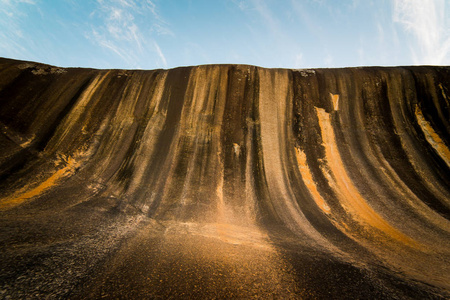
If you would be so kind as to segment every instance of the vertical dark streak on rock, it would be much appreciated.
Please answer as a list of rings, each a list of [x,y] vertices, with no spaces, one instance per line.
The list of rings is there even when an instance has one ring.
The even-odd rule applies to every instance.
[[[61,111],[57,114],[55,119],[47,126],[49,127],[42,129],[42,134],[39,141],[36,145],[37,150],[40,151],[44,150],[46,146],[49,141],[54,135],[57,128],[60,123],[70,112],[80,96],[90,83],[92,79],[88,76],[82,83],[76,92],[73,96]]]
[[[184,102],[186,90],[189,79],[190,68],[180,68],[174,70],[167,75],[166,84],[161,105],[166,106],[167,114],[163,128],[156,143],[156,149],[153,157],[156,158],[151,161],[147,172],[151,172],[149,176],[148,184],[156,189],[149,191],[153,194],[144,193],[143,197],[148,197],[153,196],[153,200],[149,206],[148,214],[150,217],[155,215],[156,211],[160,204],[162,199],[162,193],[168,173],[162,173],[165,162],[173,158],[168,156],[170,153],[170,146],[177,141],[173,141],[179,126],[180,118]],[[140,201],[146,201],[141,198]]]
[[[223,123],[221,131],[222,158],[224,169],[224,198],[235,199],[243,190],[243,172],[245,172],[245,155],[236,155],[234,149],[235,145],[244,146],[244,133],[242,128],[245,124],[247,112],[248,99],[244,98],[244,89],[245,79],[242,73],[243,71],[235,66],[231,66],[228,71],[227,95],[223,119]]]
[[[347,236],[332,224],[331,220],[333,216],[327,217],[319,208],[312,197],[304,183],[300,173],[294,168],[290,173],[290,183],[293,189],[296,200],[305,216],[313,227],[336,246],[346,252],[350,252],[370,258],[372,255],[368,252],[356,242]],[[333,193],[322,173],[318,168],[311,168],[311,166],[316,165],[321,156],[315,150],[311,151],[310,147],[315,144],[308,144],[304,142],[306,134],[313,132],[307,127],[312,126],[310,121],[307,124],[302,118],[307,118],[311,120],[316,114],[308,116],[304,110],[309,100],[303,85],[305,78],[298,72],[293,72],[293,85],[294,89],[293,102],[293,118],[292,127],[294,135],[298,133],[296,137],[296,144],[307,153],[307,159],[314,157],[308,163],[315,179],[319,182],[324,182],[318,187],[325,191],[324,195],[332,195]],[[332,214],[341,214],[346,215],[340,206],[333,205]],[[323,90],[325,95],[328,89]]]
[[[450,187],[449,183],[442,180],[450,176],[450,169],[427,141],[416,119],[415,114],[416,105],[419,105],[425,119],[430,123],[432,127],[443,141],[449,149],[450,147],[450,106],[448,106],[450,99],[445,99],[443,93],[448,97],[449,92],[445,93],[445,82],[450,82],[450,75],[448,71],[432,70],[425,67],[419,68],[419,72],[408,71],[413,80],[414,88],[413,93],[417,103],[405,101],[405,107],[409,104],[410,122],[408,128],[411,134],[417,137],[415,141],[426,153],[424,156],[428,164],[433,166],[432,171],[436,173],[436,179],[440,181],[442,185]],[[431,92],[427,93],[425,89]]]
[[[434,210],[448,219],[450,218],[450,209],[441,203],[423,184],[419,184],[422,180],[418,175],[410,163],[403,163],[408,160],[407,155],[404,150],[398,135],[392,130],[390,131],[377,129],[380,128],[391,128],[396,129],[392,117],[392,113],[389,102],[389,98],[393,98],[393,101],[401,101],[403,96],[388,86],[391,84],[389,77],[385,77],[381,85],[381,97],[373,98],[366,94],[362,94],[364,101],[367,105],[365,107],[366,115],[370,116],[370,124],[366,124],[367,131],[373,133],[370,137],[373,143],[380,146],[380,149],[384,157],[396,172],[401,179],[411,190],[420,199]],[[370,102],[371,106],[367,106]]]
[[[36,113],[39,108],[38,104],[42,104],[42,100],[47,100],[45,99],[39,100],[41,96],[48,88],[56,77],[53,75],[47,75],[37,76],[33,74],[31,69],[24,69],[16,79],[3,89],[0,92],[0,121],[6,125],[11,127],[18,132],[24,134],[29,133],[31,123],[34,119],[29,116],[25,118],[25,114],[32,112]]]
[[[426,119],[431,123],[433,128],[448,145],[450,142],[450,107],[448,106],[449,100],[448,89],[446,89],[446,85],[450,80],[450,75],[448,70],[439,68],[422,67],[408,73],[412,76],[415,87],[415,92],[418,104],[419,104]],[[415,107],[411,107],[412,114],[414,112]],[[444,99],[444,93],[447,97]]]
[[[263,156],[262,152],[261,131],[259,108],[259,101],[260,86],[259,75],[256,68],[251,68],[251,75],[252,81],[250,86],[251,90],[248,96],[251,97],[251,113],[250,117],[255,122],[252,130],[251,151],[252,162],[253,184],[255,188],[255,194],[258,201],[258,223],[264,226],[269,226],[280,225],[281,221],[274,208],[270,200],[269,192],[267,186],[267,180],[265,174]]]
[[[124,186],[125,193],[129,188],[130,182],[133,176],[134,170],[135,153],[137,152],[143,137],[147,123],[153,114],[155,110],[148,110],[144,108],[149,105],[149,100],[154,92],[157,83],[159,72],[156,71],[144,77],[142,84],[142,89],[134,111],[135,121],[137,124],[137,128],[133,135],[133,139],[131,141],[119,168],[117,171],[117,184]]]
[[[36,159],[37,155],[34,153],[30,153],[29,149],[23,149],[18,151],[12,156],[7,161],[0,165],[0,181],[2,183],[10,177],[22,170],[25,166],[29,162]]]

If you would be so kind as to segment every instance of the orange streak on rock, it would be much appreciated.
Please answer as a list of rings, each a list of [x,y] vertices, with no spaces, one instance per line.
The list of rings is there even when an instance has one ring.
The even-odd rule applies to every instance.
[[[435,149],[439,156],[443,159],[446,164],[450,167],[450,151],[438,134],[436,133],[428,121],[424,117],[422,112],[418,105],[416,105],[415,112],[416,119],[424,134],[426,139],[431,146]]]
[[[338,110],[339,108],[339,96],[338,94],[334,94],[330,93],[330,96],[333,104],[333,108],[334,110]]]
[[[333,128],[330,120],[330,116],[324,109],[315,107],[319,122],[322,134],[323,144],[325,148],[326,157],[330,170],[333,175],[328,178],[344,208],[364,225],[368,225],[381,231],[392,238],[404,244],[418,248],[419,244],[415,241],[393,227],[376,212],[365,200],[354,185],[345,168],[341,157],[337,147]]]
[[[303,181],[309,190],[314,200],[320,209],[324,212],[328,214],[330,213],[330,208],[320,194],[315,183],[309,168],[306,161],[306,157],[305,153],[300,150],[299,148],[295,148],[296,152],[296,156],[299,169],[301,173]]]
[[[69,176],[73,173],[76,166],[77,165],[73,158],[68,157],[67,164],[64,168],[60,169],[53,174],[43,182],[36,187],[30,190],[26,187],[19,191],[14,195],[3,200],[0,204],[0,211],[7,210],[21,204],[27,200],[35,197],[42,194],[57,184],[59,180],[65,177]]]

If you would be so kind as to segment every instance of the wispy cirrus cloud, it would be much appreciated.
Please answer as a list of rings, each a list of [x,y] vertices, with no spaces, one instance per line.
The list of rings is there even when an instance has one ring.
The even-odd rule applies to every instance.
[[[19,0],[15,1],[9,0],[0,0],[0,55],[3,56],[15,58],[25,58],[33,55],[24,47],[25,39],[26,41],[25,33],[22,28],[22,24],[28,17],[27,13],[24,7],[37,4],[35,0]]]
[[[239,9],[244,10],[248,8],[248,7],[245,0],[232,0],[233,3],[237,6],[238,6]]]
[[[97,8],[91,13],[91,17],[94,21],[88,36],[94,43],[110,51],[123,60],[127,67],[138,68],[142,67],[141,64],[149,59],[149,53],[156,54],[154,63],[158,66],[167,67],[167,61],[161,49],[155,40],[155,35],[173,35],[167,24],[159,14],[155,2],[148,0],[137,1],[133,0],[97,0]]]
[[[165,57],[159,46],[155,41],[154,44],[156,51],[162,62],[164,66],[167,66],[167,62]]]
[[[406,32],[414,36],[415,44],[410,45],[413,61],[417,64],[428,64],[441,65],[450,63],[450,15],[448,11],[448,7],[449,3],[444,0],[394,0],[393,21],[401,25]]]

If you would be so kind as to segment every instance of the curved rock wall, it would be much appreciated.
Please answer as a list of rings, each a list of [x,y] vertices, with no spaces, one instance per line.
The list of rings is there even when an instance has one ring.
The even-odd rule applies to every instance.
[[[242,65],[217,65],[146,71],[120,70],[64,69],[39,64],[1,59],[0,67],[0,215],[2,250],[5,254],[0,261],[4,295],[47,295],[80,297],[109,296],[141,297],[146,296],[236,297],[267,296],[316,298],[329,297],[448,297],[450,293],[450,124],[450,67],[357,68],[304,70],[267,69]]]

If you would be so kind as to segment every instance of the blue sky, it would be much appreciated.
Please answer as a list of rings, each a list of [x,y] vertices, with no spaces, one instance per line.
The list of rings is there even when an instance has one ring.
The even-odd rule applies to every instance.
[[[450,65],[450,0],[177,0],[0,0],[0,56],[11,58],[36,61],[66,67],[80,67],[138,69],[172,68],[179,66],[224,63],[250,64],[266,67],[299,68],[344,67],[376,65]]]

